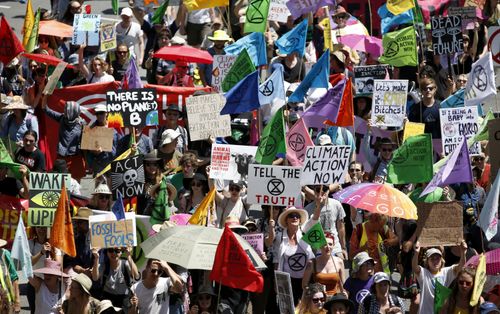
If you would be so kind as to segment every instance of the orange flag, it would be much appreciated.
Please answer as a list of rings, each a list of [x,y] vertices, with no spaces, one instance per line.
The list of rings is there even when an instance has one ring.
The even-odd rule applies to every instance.
[[[346,84],[336,123],[330,120],[325,121],[325,124],[335,126],[345,127],[354,125],[353,97],[352,86],[352,80],[353,79],[349,78]],[[330,82],[332,79],[330,76]]]
[[[67,193],[65,186],[63,185],[57,208],[55,212],[54,221],[51,231],[49,243],[53,246],[61,250],[68,255],[72,257],[76,257],[76,249],[74,239],[74,235]]]

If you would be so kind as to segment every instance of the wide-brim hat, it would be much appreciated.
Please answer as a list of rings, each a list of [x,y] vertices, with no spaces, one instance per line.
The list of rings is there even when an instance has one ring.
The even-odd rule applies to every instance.
[[[121,313],[122,309],[118,307],[114,307],[111,301],[109,300],[101,300],[97,308],[97,314],[100,314],[107,310],[112,309],[113,309],[115,313]]]
[[[158,233],[163,230],[168,229],[168,228],[176,226],[177,225],[173,222],[169,221],[166,221],[161,224],[156,224],[152,225],[151,229],[157,233]]]
[[[5,106],[10,104],[12,102],[12,98],[11,96],[7,96],[6,94],[1,93],[0,96],[0,105],[1,105]]]
[[[384,138],[377,140],[377,142],[375,144],[375,148],[378,149],[382,146],[380,145],[391,145],[394,147],[392,148],[397,148],[398,146],[397,142],[396,144],[392,139],[385,137]]]
[[[337,293],[328,299],[326,303],[323,305],[323,309],[327,310],[329,314],[330,313],[329,308],[335,303],[343,303],[351,312],[354,308],[354,303],[346,297],[346,295],[342,293]]]
[[[181,136],[181,133],[176,130],[170,129],[166,129],[162,134],[161,138],[161,142],[160,146],[163,146],[172,143],[173,141]]]
[[[302,225],[307,221],[308,217],[308,212],[303,209],[299,209],[294,207],[290,207],[286,209],[286,210],[282,212],[278,218],[278,222],[281,227],[285,229],[287,228],[287,225],[286,220],[288,215],[292,213],[298,213],[300,216],[300,224]]]
[[[44,263],[45,264],[43,268],[40,268],[33,271],[34,273],[41,274],[53,275],[61,277],[68,277],[70,276],[61,271],[61,264],[58,262],[53,260],[47,259],[46,259]]]
[[[345,54],[341,51],[339,50],[335,50],[337,51],[331,52],[332,56],[334,56],[343,64],[345,64],[346,60],[347,59]]]
[[[86,293],[90,295],[90,290],[92,286],[92,280],[86,275],[82,273],[80,273],[71,279],[74,281],[78,282]]]
[[[162,159],[158,157],[158,153],[157,149],[153,149],[152,151],[144,155],[144,159],[142,159],[146,162],[157,162],[161,160]]]
[[[207,38],[212,41],[230,41],[233,39],[223,30],[216,30],[213,36],[208,36]]]
[[[105,194],[110,195],[112,194],[110,189],[109,188],[107,184],[102,183],[97,186],[92,194],[92,195],[101,194]]]
[[[350,15],[346,10],[345,8],[339,5],[338,5],[334,11],[332,15],[332,17],[334,17],[338,15],[345,14],[347,14],[349,17]]]
[[[92,210],[87,207],[80,207],[77,212],[77,213],[73,218],[72,216],[72,220],[89,220],[89,215],[90,217],[93,213]]]
[[[13,96],[10,103],[2,109],[11,110],[18,109],[23,110],[27,110],[31,108],[31,107],[25,104],[21,96]]]

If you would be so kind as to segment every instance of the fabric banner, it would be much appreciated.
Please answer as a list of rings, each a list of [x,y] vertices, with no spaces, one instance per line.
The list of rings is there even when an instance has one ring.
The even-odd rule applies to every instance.
[[[492,55],[489,50],[485,55],[475,62],[473,63],[465,88],[465,104],[468,106],[479,105],[492,95],[497,95],[495,80],[495,75],[493,66]]]
[[[276,47],[278,47],[279,53],[287,55],[297,52],[301,57],[304,55],[306,43],[308,21],[309,20],[305,19],[298,24],[291,30],[281,36],[277,39],[275,43]]]
[[[404,120],[406,117],[406,108],[408,85],[408,80],[375,80],[375,85],[373,95],[373,103],[371,119],[374,126],[383,127],[402,127]]]
[[[409,138],[393,153],[393,157],[388,166],[387,171],[387,182],[395,184],[423,183],[428,182],[432,179],[433,173],[433,155],[431,134],[420,134],[422,135],[413,136]]]
[[[256,163],[266,164],[270,164],[275,160],[277,153],[286,153],[285,127],[283,115],[283,107],[276,112],[271,121],[267,124],[262,133],[260,142],[257,151],[255,159]]]
[[[497,173],[500,168],[500,118],[488,121],[489,136],[489,140],[488,144],[490,160],[491,168],[490,178],[490,182],[493,182],[494,178],[496,178]]]
[[[226,75],[221,85],[223,93],[228,91],[237,84],[244,78],[255,71],[255,67],[250,58],[248,54],[246,49],[243,49],[234,62],[231,67],[229,71]]]
[[[423,134],[425,130],[425,124],[423,123],[419,123],[407,121],[406,122],[404,126],[403,141],[404,143],[409,137]]]
[[[418,64],[417,52],[416,47],[417,47],[416,36],[414,27],[408,27],[398,31],[388,33],[383,36],[383,47],[384,53],[379,59],[380,62],[399,67],[404,66],[417,66]]]
[[[0,238],[7,241],[7,245],[3,248],[10,249],[12,246],[19,221],[20,214],[23,216],[23,221],[27,221],[28,212],[29,204],[29,200],[22,199],[15,197],[11,197],[3,194],[0,198]]]
[[[335,0],[311,0],[307,1],[299,0],[289,0],[286,4],[290,11],[294,19],[296,19],[300,16],[307,13],[312,12],[316,12],[320,8],[324,6],[335,6],[336,2]]]
[[[318,222],[312,226],[304,235],[301,239],[312,247],[311,248],[316,250],[320,249],[327,244],[326,238],[322,227],[320,222]]]
[[[267,104],[271,104],[274,99],[280,99],[284,101],[286,100],[286,94],[284,88],[283,67],[279,65],[273,72],[263,83],[259,85],[258,100],[261,106]]]
[[[305,157],[306,151],[308,146],[315,146],[308,132],[305,124],[303,119],[301,119],[294,124],[294,126],[287,132],[286,141],[287,146],[286,155],[287,159],[292,166],[302,166]]]
[[[464,136],[468,139],[473,138],[478,131],[479,126],[477,122],[478,120],[478,114],[477,107],[461,107],[457,108],[439,109],[440,117],[443,151],[444,155],[448,155],[452,153],[456,147],[460,145]],[[469,148],[469,155],[476,155],[480,154],[481,150],[480,144],[477,142]]]
[[[478,220],[478,224],[482,229],[488,241],[497,234],[498,230],[497,226],[498,224],[498,213],[500,193],[500,175],[497,170],[496,178],[492,185],[485,201]]]

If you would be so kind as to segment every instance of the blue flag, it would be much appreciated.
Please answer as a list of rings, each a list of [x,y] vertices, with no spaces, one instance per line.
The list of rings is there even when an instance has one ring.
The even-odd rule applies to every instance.
[[[24,275],[28,278],[33,277],[33,269],[31,259],[32,255],[30,249],[28,240],[22,216],[23,215],[19,215],[19,220],[14,239],[13,245],[11,251],[11,257],[18,261],[24,272]]]
[[[288,55],[296,51],[302,57],[305,52],[308,21],[309,20],[305,19],[297,25],[291,30],[280,37],[274,44],[278,47],[279,53]]]
[[[255,66],[266,65],[267,63],[267,50],[265,41],[263,33],[255,32],[241,38],[234,43],[230,45],[225,47],[224,50],[228,55],[238,55],[245,47],[247,51]]]
[[[393,15],[387,8],[385,3],[378,10],[378,14],[381,19],[381,29],[382,35],[390,31],[391,27],[403,24],[413,24],[414,18],[413,10],[411,9],[402,13],[398,15]]]
[[[327,49],[305,77],[298,87],[288,99],[289,102],[302,102],[307,92],[311,87],[318,88],[328,88],[328,81],[330,69],[330,51],[331,50]]]
[[[122,195],[120,191],[117,191],[117,199],[113,205],[111,209],[115,216],[117,220],[118,221],[123,219],[124,221],[125,217],[125,212],[124,208],[123,199]]]
[[[464,89],[461,89],[456,92],[448,97],[443,101],[440,104],[440,108],[450,108],[463,107],[464,105]]]
[[[259,78],[258,71],[254,71],[254,72],[248,75],[242,80],[239,82],[225,94],[226,102],[220,113],[221,115],[228,114],[234,114],[248,112],[259,108],[260,106],[258,94],[259,92]]]
[[[285,100],[286,96],[284,88],[283,67],[281,64],[276,64],[279,65],[269,77],[268,77],[266,81],[261,84],[260,83],[258,96],[260,105],[271,104],[273,99],[280,99]]]

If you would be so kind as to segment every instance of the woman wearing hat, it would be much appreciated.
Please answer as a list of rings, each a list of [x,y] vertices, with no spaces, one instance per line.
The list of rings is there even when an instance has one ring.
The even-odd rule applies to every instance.
[[[236,216],[241,223],[247,219],[249,215],[248,214],[249,204],[246,203],[246,197],[242,197],[241,194],[245,186],[244,185],[243,181],[231,181],[228,188],[229,192],[229,197],[225,195],[221,192],[217,191],[215,196],[216,206],[215,225],[218,227],[223,228],[223,224],[226,218],[230,216]],[[213,180],[210,180],[209,183],[210,188],[213,188],[214,186]]]
[[[216,299],[217,295],[214,292],[212,286],[206,285],[199,288],[197,296],[190,306],[190,311],[189,309],[188,314],[198,314],[200,313],[213,314],[217,313],[216,308],[217,310],[217,304]]]
[[[24,102],[21,96],[13,96],[11,103],[3,108],[5,110],[11,110],[11,113],[4,119],[6,119],[0,134],[2,138],[8,137],[12,149],[17,147],[14,145],[22,146],[22,141],[24,133],[29,130],[32,130],[39,134],[38,121],[37,117],[28,112],[29,107]]]
[[[327,312],[325,313],[330,314],[353,314],[357,313],[354,309],[354,304],[342,293],[338,293],[332,297],[324,304],[324,308]]]
[[[195,173],[188,189],[179,191],[184,192],[182,196],[183,200],[179,196],[179,211],[185,213],[194,213],[199,205],[203,200],[209,191],[208,181],[205,175],[200,173]]]
[[[161,170],[161,159],[157,155],[157,150],[155,149],[149,153],[145,155],[143,160],[145,179],[144,189],[142,194],[138,195],[137,200],[137,213],[143,215],[150,215],[154,201],[154,196],[152,192],[155,186],[159,185],[163,177]]]
[[[92,209],[100,210],[105,211],[109,211],[111,210],[112,202],[112,194],[107,184],[103,183],[100,183],[95,189],[93,193],[92,192],[92,197],[89,203],[88,207]]]
[[[367,314],[377,314],[381,313],[394,314],[403,314],[407,310],[405,307],[405,302],[400,298],[390,292],[390,287],[391,279],[387,273],[379,272],[373,276],[373,281],[374,283],[371,288],[371,294],[365,297],[361,303],[359,304],[358,313]]]
[[[304,288],[304,292],[295,313],[298,314],[324,314],[327,312],[323,307],[327,296],[325,291],[325,287],[321,284],[317,283],[313,283],[308,285]]]
[[[154,144],[155,148],[159,149],[165,144],[164,140],[166,135],[166,130],[170,129],[181,135],[176,136],[177,140],[175,148],[181,153],[183,153],[187,150],[188,140],[188,136],[187,132],[185,128],[179,125],[179,121],[182,117],[182,108],[177,104],[169,104],[163,112],[166,118],[165,125],[159,127],[154,135]],[[166,154],[169,152],[165,151],[164,153]]]
[[[35,293],[35,314],[57,313],[57,309],[61,304],[61,299],[66,289],[65,280],[62,281],[64,287],[60,292],[62,278],[68,278],[68,275],[61,271],[61,266],[60,262],[54,261],[46,258],[45,262],[45,266],[34,271],[34,274],[39,274],[43,276],[43,279],[37,276],[34,276],[28,279],[30,284],[34,287]]]
[[[69,289],[69,295],[62,305],[62,312],[68,314],[72,313],[91,314],[97,314],[100,303],[97,299],[93,298],[90,294],[90,290],[92,286],[92,281],[86,274],[80,273],[73,277]]]
[[[383,138],[376,141],[375,147],[379,152],[379,156],[377,157],[370,153],[371,133],[371,121],[368,124],[368,135],[365,141],[362,146],[363,153],[367,156],[367,162],[371,165],[372,169],[370,176],[370,181],[372,182],[381,183],[385,182],[387,174],[387,168],[389,163],[392,159],[393,155],[393,151],[398,147],[397,143],[393,142],[390,138]]]

